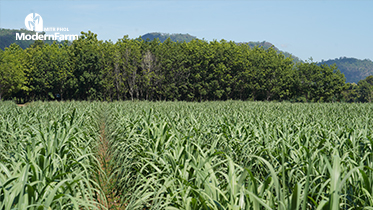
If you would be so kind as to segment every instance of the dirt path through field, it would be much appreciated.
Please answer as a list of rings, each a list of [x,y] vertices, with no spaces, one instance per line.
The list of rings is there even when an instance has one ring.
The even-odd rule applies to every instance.
[[[100,174],[99,179],[100,186],[103,191],[104,191],[107,202],[103,201],[104,202],[100,202],[108,209],[110,210],[114,209],[117,210],[126,209],[123,207],[121,207],[120,203],[120,199],[117,195],[116,197],[114,191],[114,183],[112,183],[112,181],[109,177],[111,173],[112,169],[111,160],[111,156],[109,151],[110,147],[108,139],[106,137],[105,127],[105,123],[103,122],[102,121],[100,128],[100,135],[98,151],[98,158],[100,162],[101,168],[103,169],[104,173],[105,174]]]

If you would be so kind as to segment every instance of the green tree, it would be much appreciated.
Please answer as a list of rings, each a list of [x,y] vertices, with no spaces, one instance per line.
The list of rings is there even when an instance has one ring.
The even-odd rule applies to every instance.
[[[358,83],[359,101],[363,102],[367,102],[371,103],[372,102],[373,94],[373,76],[369,76],[363,80],[360,80]]]
[[[58,44],[54,43],[54,44],[50,46],[52,52],[54,52],[54,56],[52,59],[53,64],[54,62],[52,77],[52,83],[53,85],[52,92],[54,96],[59,96],[60,100],[63,100],[66,95],[66,91],[71,87],[70,82],[73,77],[73,72],[72,67],[70,61],[69,52],[70,48],[68,46],[66,41],[64,44]]]
[[[121,90],[124,88],[119,77],[118,70],[120,65],[119,60],[118,50],[114,44],[110,41],[106,41],[101,43],[99,47],[100,74],[104,100],[111,101],[116,98],[118,100],[122,99],[121,96]]]
[[[188,88],[189,70],[187,66],[188,59],[186,55],[186,49],[188,44],[185,42],[174,42],[168,39],[162,43],[158,41],[149,42],[149,48],[153,50],[154,55],[158,62],[158,66],[154,80],[157,86],[156,91],[157,99],[160,100],[164,99],[169,100],[186,100],[189,92]]]
[[[140,69],[142,56],[141,53],[141,44],[144,40],[131,40],[125,37],[117,41],[116,45],[118,49],[118,54],[120,62],[118,72],[114,73],[119,76],[118,78],[125,88],[126,92],[128,92],[132,101],[135,98],[140,99],[140,95],[141,91],[140,89],[141,75]]]
[[[291,90],[293,83],[292,70],[293,66],[293,62],[290,57],[286,58],[283,54],[278,54],[275,49],[271,48],[265,49],[261,47],[253,47],[249,52],[247,57],[248,61],[248,65],[243,73],[243,75],[248,84],[247,88],[251,91],[251,98],[254,100],[284,100],[288,98],[291,94]]]
[[[297,83],[299,94],[305,97],[306,101],[316,101],[314,102],[327,101],[340,100],[342,95],[341,93],[345,88],[345,78],[343,74],[339,71],[335,65],[329,66],[325,64],[318,65],[314,62],[298,63],[296,67],[297,67],[297,79],[298,79]]]
[[[193,40],[188,43],[187,54],[188,58],[189,58],[186,65],[190,68],[190,74],[191,72],[189,87],[188,86],[189,92],[187,100],[196,100],[200,101],[207,100],[207,96],[209,91],[209,85],[210,81],[213,77],[209,71],[209,67],[210,63],[214,58],[214,54],[210,48],[207,41],[199,40]]]
[[[88,30],[88,33],[82,32],[78,40],[74,40],[70,48],[69,55],[70,53],[70,60],[73,70],[73,74],[74,76],[70,83],[72,87],[69,90],[69,95],[73,96],[75,99],[86,100],[92,100],[96,99],[98,100],[102,98],[100,71],[99,54],[99,42],[97,38],[97,34],[95,34]]]
[[[347,83],[346,86],[345,90],[342,93],[342,97],[345,102],[357,102],[359,101],[360,93],[359,95],[358,85],[355,83]]]
[[[42,48],[44,46],[44,42],[41,40],[36,40],[34,43],[29,46],[29,48],[34,48],[38,47]]]
[[[274,99],[281,100],[288,98],[291,93],[290,93],[292,82],[292,73],[293,61],[291,57],[286,58],[283,54],[277,52],[272,48],[266,49],[266,56],[262,62],[264,73],[263,77],[265,78],[264,87],[266,100]]]
[[[250,99],[250,97],[255,94],[250,93],[253,89],[253,86],[255,81],[253,80],[254,76],[254,69],[252,68],[252,64],[250,60],[251,52],[250,48],[248,44],[240,44],[239,47],[235,57],[238,60],[235,62],[235,66],[233,70],[233,87],[232,87],[235,93],[235,99],[245,100]]]
[[[72,71],[70,63],[68,46],[65,44],[59,44],[55,43],[51,45],[47,44],[43,45],[35,45],[34,47],[26,49],[27,61],[27,69],[28,80],[27,85],[29,89],[30,95],[32,100],[36,100],[63,99],[66,94],[67,89],[69,84],[68,80],[72,77]]]
[[[20,90],[26,90],[26,87],[24,86],[26,78],[24,71],[24,66],[22,60],[24,56],[23,50],[16,44],[12,44],[9,48],[5,48],[5,52],[0,50],[0,100],[7,96],[11,96],[11,94],[15,93]]]
[[[159,49],[162,44],[157,41],[158,40],[154,40],[149,43],[145,42],[141,42],[141,61],[140,65],[141,69],[141,78],[140,87],[142,98],[149,100],[153,100],[155,99],[162,100],[162,96],[164,95],[164,89],[163,85],[165,69],[162,73],[162,71],[159,56],[156,55],[157,49]],[[173,41],[172,43],[169,38],[166,43],[170,42],[173,45]],[[170,47],[169,51],[173,51],[172,47]]]
[[[232,91],[231,84],[232,86],[232,73],[237,55],[236,54],[237,45],[233,42],[228,42],[224,40],[219,41],[221,42],[214,41],[210,43],[211,52],[213,55],[213,59],[211,59],[208,70],[209,74],[209,99],[214,100],[227,99],[231,97]]]

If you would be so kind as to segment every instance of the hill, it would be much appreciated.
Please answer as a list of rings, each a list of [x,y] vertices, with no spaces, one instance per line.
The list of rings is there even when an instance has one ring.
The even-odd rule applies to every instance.
[[[149,39],[150,40],[157,39],[157,38],[162,42],[164,42],[167,38],[171,38],[171,40],[175,42],[177,41],[181,42],[185,41],[188,42],[194,39],[197,39],[197,37],[187,34],[172,34],[166,33],[154,32],[152,33],[148,33],[140,37],[145,40]],[[275,50],[279,52],[284,54],[287,57],[293,56],[294,62],[302,62],[302,60],[295,56],[290,53],[283,51],[280,50],[271,43],[269,42],[264,41],[262,42],[241,42],[236,44],[247,44],[252,48],[256,46],[262,47],[265,49],[267,49],[273,46]]]
[[[344,74],[346,78],[346,82],[353,83],[358,83],[360,79],[361,80],[364,79],[368,76],[373,75],[373,63],[371,60],[367,59],[362,60],[354,58],[340,57],[342,58],[338,58],[320,62],[320,64],[324,64],[331,65],[336,64],[339,70]]]
[[[263,47],[265,49],[267,49],[273,46],[276,51],[280,53],[282,53],[287,57],[292,57],[294,62],[296,63],[299,62],[304,62],[301,59],[295,56],[288,52],[282,51],[280,50],[271,43],[266,41],[258,42],[254,42],[250,41],[252,42],[241,42],[237,44],[247,44],[252,48],[256,46]]]
[[[172,34],[164,33],[155,32],[151,33],[148,33],[140,37],[144,40],[148,40],[146,39],[152,40],[157,38],[162,42],[169,38],[173,41],[175,42],[179,41],[180,42],[184,42],[182,41],[188,42],[194,39],[197,39],[197,37],[187,34]]]
[[[23,33],[33,35],[37,33],[35,31],[31,31],[24,29],[6,29],[0,28],[0,49],[4,50],[5,48],[10,46],[12,43],[16,43],[18,45],[23,49],[27,48],[28,47],[32,44],[35,42],[32,40],[16,40],[16,33]],[[54,42],[51,40],[45,40],[44,43],[52,44]],[[44,32],[40,33],[38,34],[44,34]]]

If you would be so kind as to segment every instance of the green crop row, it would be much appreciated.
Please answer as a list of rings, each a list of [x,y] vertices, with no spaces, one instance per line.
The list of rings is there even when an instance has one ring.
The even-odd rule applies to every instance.
[[[228,101],[199,103],[177,102],[126,102],[98,103],[94,102],[34,103],[21,108],[9,102],[0,102],[0,210],[17,209],[106,209],[107,188],[120,202],[111,207],[126,209],[191,209],[221,210],[298,209],[373,209],[373,104],[302,104]],[[97,155],[100,144],[99,139],[107,139],[109,147],[105,158],[101,161]],[[107,174],[100,168],[105,165]],[[104,175],[105,179],[97,178]],[[101,189],[104,183],[105,190]]]
[[[82,103],[35,103],[21,108],[10,102],[0,102],[0,210],[16,209],[20,210],[33,209],[101,209],[97,201],[101,196],[100,189],[95,177],[100,169],[94,151],[98,136],[97,111],[96,104]]]
[[[115,181],[116,191],[123,198],[122,202],[129,209],[229,209],[233,210],[246,209],[373,209],[373,155],[372,151],[373,139],[373,106],[368,104],[302,104],[280,103],[254,103],[229,101],[224,102],[189,103],[179,102],[165,102],[111,103],[108,108],[107,135],[111,143],[112,163],[116,166],[110,177]]]

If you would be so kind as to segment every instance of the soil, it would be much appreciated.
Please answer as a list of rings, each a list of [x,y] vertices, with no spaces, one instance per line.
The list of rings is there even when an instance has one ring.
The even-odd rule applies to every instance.
[[[104,193],[105,193],[106,201],[99,201],[100,203],[104,205],[107,209],[112,210],[112,209],[119,210],[125,209],[125,207],[121,206],[121,204],[120,197],[115,195],[114,188],[114,184],[110,178],[107,178],[110,176],[113,166],[112,168],[111,161],[111,156],[109,151],[110,147],[108,139],[106,138],[105,129],[105,123],[102,123],[100,127],[100,135],[98,153],[98,159],[100,163],[101,167],[105,173],[105,174],[100,174],[99,176],[100,186]],[[106,173],[107,177],[105,177]]]

